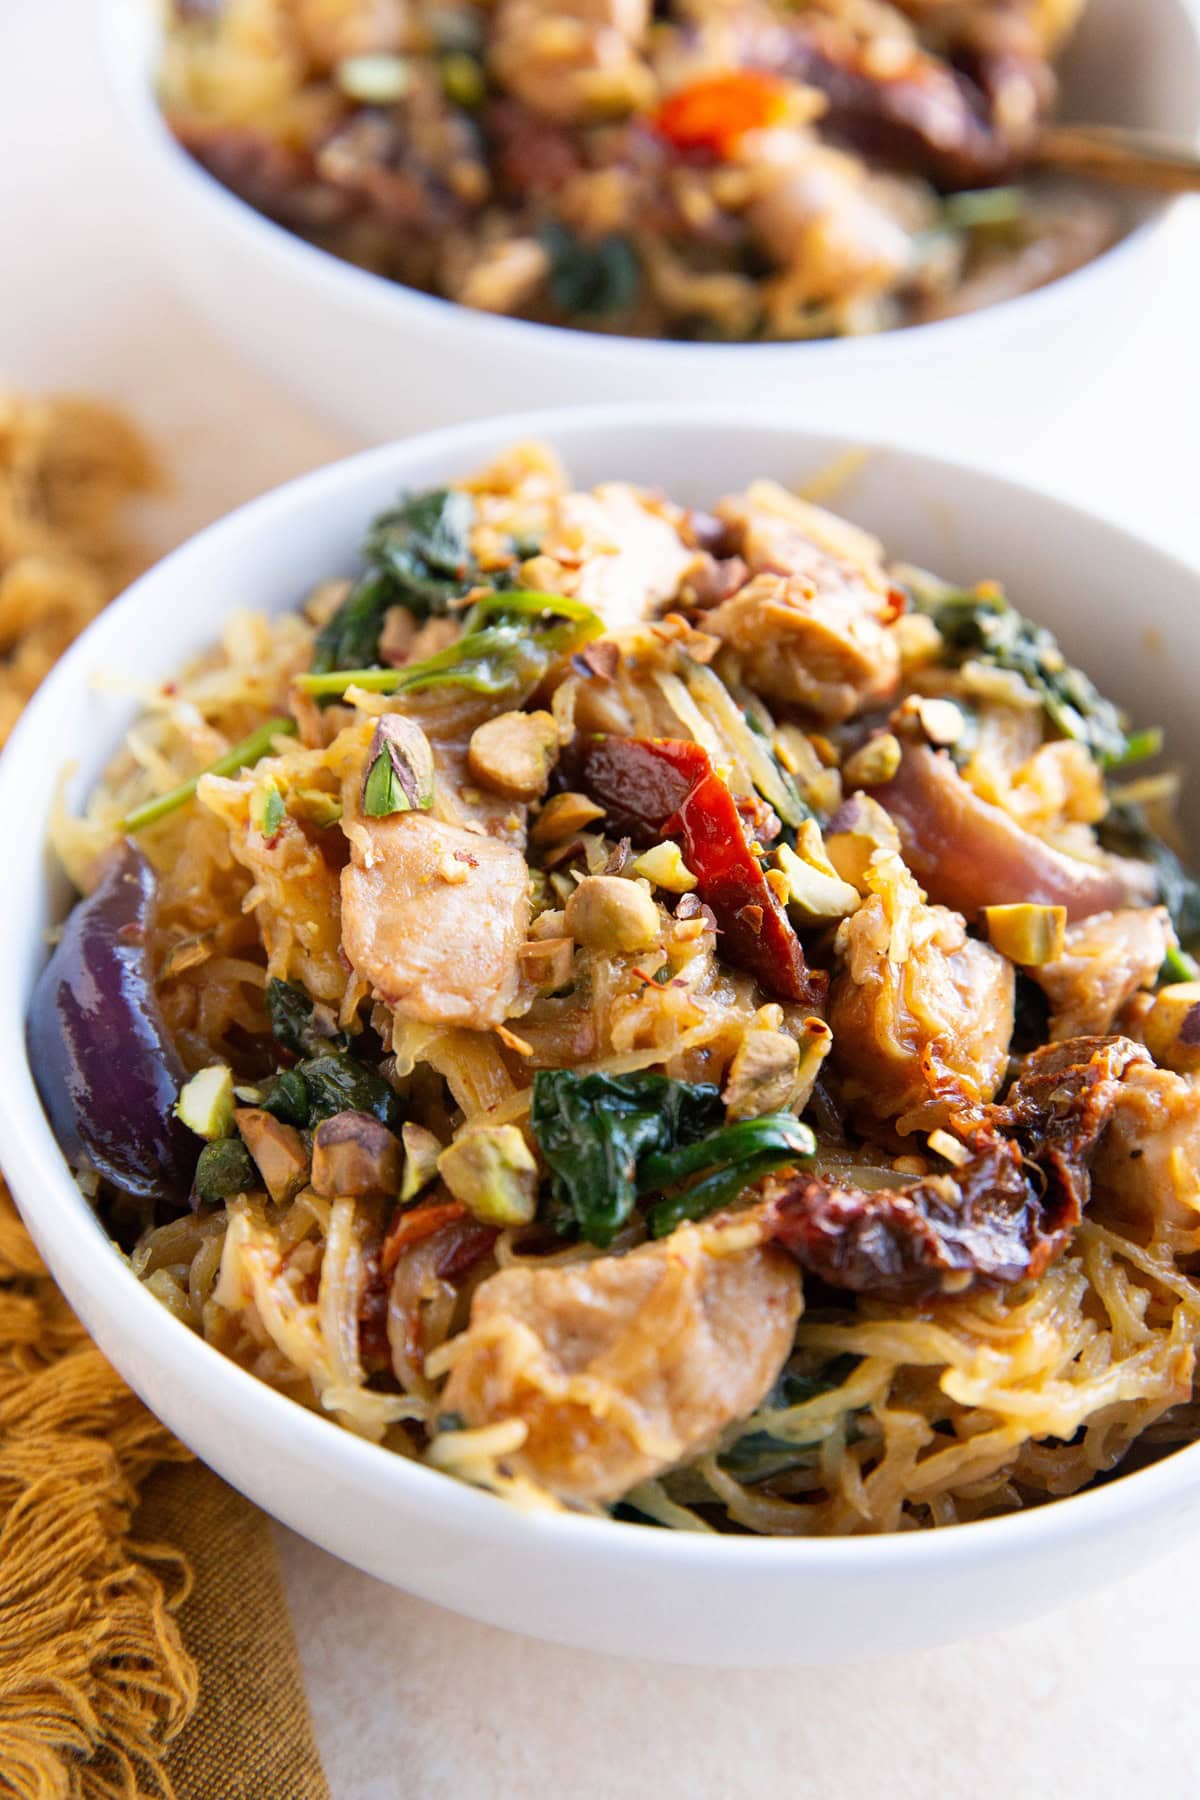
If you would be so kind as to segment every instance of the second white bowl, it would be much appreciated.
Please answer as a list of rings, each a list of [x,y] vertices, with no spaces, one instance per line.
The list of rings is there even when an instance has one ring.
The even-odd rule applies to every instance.
[[[1104,255],[1046,288],[959,319],[870,337],[797,344],[720,345],[646,341],[554,328],[479,313],[366,273],[305,242],[235,198],[178,148],[158,111],[153,88],[160,39],[153,0],[104,0],[104,50],[133,162],[150,205],[150,227],[184,291],[251,361],[327,416],[368,441],[524,406],[650,400],[792,407],[811,425],[875,433],[881,420],[900,419],[906,434],[928,444],[984,415],[993,452],[1004,434],[1025,442],[1033,412],[1069,394],[1122,335],[1126,314],[1152,291],[1162,202],[1144,205],[1139,225]],[[1194,0],[1092,0],[1062,69],[1065,116],[1150,129],[1191,142],[1200,126],[1200,48]]]

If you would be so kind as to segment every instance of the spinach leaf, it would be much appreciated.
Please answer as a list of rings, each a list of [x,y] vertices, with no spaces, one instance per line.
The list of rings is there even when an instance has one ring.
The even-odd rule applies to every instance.
[[[644,1193],[672,1187],[703,1168],[712,1170],[706,1177],[660,1200],[647,1214],[651,1237],[665,1237],[682,1222],[706,1217],[772,1170],[815,1154],[815,1142],[811,1130],[789,1114],[771,1114],[736,1122],[689,1146],[648,1156],[639,1168],[639,1191]]]
[[[337,1113],[350,1110],[365,1112],[397,1132],[404,1120],[404,1111],[400,1098],[384,1077],[342,1050],[330,1049],[276,1075],[265,1091],[260,1105],[274,1116],[301,1129],[310,1128]]]
[[[272,978],[266,984],[265,1000],[273,1034],[280,1045],[298,1057],[310,1056],[333,1046],[344,1047],[347,1039],[339,1032],[326,1037],[313,1026],[314,1003],[301,985]]]
[[[577,1228],[589,1241],[605,1248],[629,1217],[639,1196],[677,1189],[650,1209],[648,1220],[653,1237],[665,1236],[684,1220],[706,1217],[770,1170],[814,1153],[812,1133],[789,1114],[776,1114],[723,1126],[724,1109],[716,1087],[681,1082],[645,1071],[615,1076],[558,1070],[535,1075],[530,1124],[552,1173],[557,1226],[566,1232]],[[680,1186],[705,1170],[700,1181]]]
[[[468,538],[475,519],[475,504],[467,493],[453,489],[440,489],[405,499],[398,507],[377,517],[363,549],[368,564],[390,580],[394,603],[402,603],[420,617],[446,613],[448,603],[474,584],[478,573]]]
[[[1158,898],[1167,909],[1179,940],[1186,948],[1200,938],[1200,881],[1185,866],[1177,855],[1153,830],[1142,807],[1129,802],[1119,802],[1113,805],[1098,828],[1098,835],[1105,848],[1149,862],[1158,876]]]
[[[1037,694],[1052,725],[1063,736],[1084,743],[1101,764],[1109,769],[1156,754],[1162,740],[1156,732],[1129,733],[1121,711],[1102,695],[1084,672],[1068,663],[1051,632],[1022,616],[1003,595],[952,591],[916,595],[918,607],[932,617],[954,659],[972,658],[1020,674]]]
[[[596,614],[575,599],[522,590],[495,592],[473,606],[464,623],[464,634],[454,643],[424,660],[393,669],[362,669],[310,672],[295,678],[300,690],[321,697],[339,696],[351,683],[376,692],[422,691],[441,686],[459,686],[477,694],[512,694],[514,705],[537,686],[551,663],[604,633],[603,621]]]
[[[268,1084],[259,1103],[261,1108],[283,1122],[302,1129],[309,1125],[310,1103],[307,1086],[302,1075],[295,1068],[278,1072]]]
[[[402,603],[419,618],[446,614],[449,604],[482,580],[468,544],[475,506],[469,495],[458,490],[442,489],[409,497],[374,521],[362,551],[369,567],[343,603],[318,633],[312,667],[317,673],[372,665],[377,661],[379,639],[388,607]]]
[[[372,573],[361,577],[340,607],[321,628],[316,638],[312,666],[314,670],[324,672],[340,668],[361,666],[375,663],[386,610],[393,603],[392,586],[383,576]]]
[[[798,1444],[764,1429],[746,1431],[718,1457],[720,1466],[738,1479],[751,1484],[766,1480],[796,1466],[820,1439]],[[858,1365],[860,1358],[851,1353],[832,1358],[813,1373],[802,1373],[786,1366],[770,1392],[760,1404],[759,1412],[777,1411],[796,1406],[840,1386]],[[848,1441],[853,1441],[855,1433],[852,1424],[847,1433]]]
[[[308,1124],[313,1125],[341,1111],[354,1110],[366,1112],[397,1132],[404,1120],[404,1112],[399,1096],[384,1077],[344,1052],[331,1051],[302,1062],[295,1071],[302,1076],[308,1093],[310,1110]]]
[[[585,243],[558,222],[544,224],[539,238],[550,259],[549,293],[555,307],[566,316],[597,316],[627,310],[636,300],[640,283],[640,266],[635,252],[627,237],[613,233],[593,243]]]
[[[637,1195],[638,1163],[645,1155],[695,1141],[723,1120],[723,1108],[718,1088],[705,1084],[688,1084],[643,1071],[619,1076],[558,1070],[537,1072],[533,1086],[530,1124],[553,1177],[553,1194],[562,1227],[575,1228],[592,1243],[606,1248],[633,1211]]]

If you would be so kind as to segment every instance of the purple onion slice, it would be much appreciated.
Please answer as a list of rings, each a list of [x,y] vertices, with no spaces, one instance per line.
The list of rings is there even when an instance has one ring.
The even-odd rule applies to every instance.
[[[127,841],[109,863],[98,886],[67,917],[60,940],[35,987],[27,1028],[29,1059],[42,1102],[66,1158],[76,1167],[88,1164],[122,1194],[178,1211],[185,1210],[199,1145],[171,1110],[185,1074],[168,1036],[151,983],[147,963],[147,932],[155,896],[155,877],[145,857]]]

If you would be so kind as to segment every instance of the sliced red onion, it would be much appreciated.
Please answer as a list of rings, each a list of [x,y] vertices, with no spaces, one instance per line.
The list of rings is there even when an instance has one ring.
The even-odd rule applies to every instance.
[[[184,1073],[167,1034],[148,973],[146,935],[155,893],[155,878],[147,860],[127,842],[110,862],[98,886],[68,915],[61,939],[35,987],[26,1033],[31,1067],[50,1122],[71,1165],[89,1164],[119,1191],[136,1198],[185,1208],[200,1144],[175,1117],[172,1110]]]
[[[1107,854],[1095,863],[1063,854],[1022,829],[1005,811],[979,797],[959,774],[948,755],[921,745],[906,745],[898,772],[889,783],[872,790],[873,797],[891,814],[899,832],[904,858],[933,901],[953,908],[972,918],[988,905],[1023,903],[1065,906],[1071,921],[1125,906],[1152,904],[1157,896],[1157,876],[1146,863]]]

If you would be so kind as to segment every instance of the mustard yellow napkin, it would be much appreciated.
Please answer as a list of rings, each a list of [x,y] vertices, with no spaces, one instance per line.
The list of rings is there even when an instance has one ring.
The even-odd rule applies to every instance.
[[[200,1464],[151,1416],[96,1350],[47,1275],[5,1189],[0,1185],[0,1795],[17,1800],[125,1800],[154,1795],[194,1800],[328,1800],[267,1518]]]
[[[5,1800],[327,1800],[267,1519],[203,1467],[148,1413],[96,1350],[50,1280],[0,1180],[0,1796]],[[74,398],[29,399],[0,393],[0,744],[55,657],[146,560],[126,528],[131,503],[161,484],[154,457],[134,425],[111,409]]]

